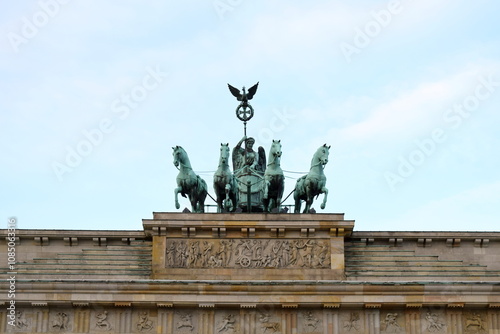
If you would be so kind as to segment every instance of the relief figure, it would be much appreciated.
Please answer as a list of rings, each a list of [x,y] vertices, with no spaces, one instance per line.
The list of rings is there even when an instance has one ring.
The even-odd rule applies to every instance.
[[[69,318],[67,314],[63,312],[59,312],[55,315],[55,319],[52,322],[52,328],[60,330],[67,330],[68,328],[68,324]]]
[[[140,332],[144,331],[148,331],[152,329],[153,327],[153,321],[149,320],[148,313],[146,312],[141,312],[139,315],[139,320],[136,326],[137,326],[137,328]]]
[[[426,330],[432,333],[436,332],[440,332],[444,330],[445,324],[439,320],[439,316],[435,313],[427,312],[425,318],[427,322],[427,326]]]
[[[96,322],[96,326],[98,329],[106,331],[110,331],[112,329],[111,325],[107,319],[108,315],[108,312],[106,311],[102,311],[104,312],[97,313],[96,316],[97,320]]]
[[[398,323],[397,321],[398,313],[388,313],[385,318],[382,324],[381,328],[387,333],[398,333],[402,331],[402,329]]]
[[[25,315],[23,311],[17,311],[16,314],[15,324],[17,329],[23,329],[29,327],[29,322],[25,317]]]
[[[304,322],[303,326],[305,331],[309,333],[316,331],[319,323],[319,319],[318,318],[314,316],[313,312],[309,311],[304,313]]]
[[[349,318],[349,319],[344,322],[344,329],[347,331],[354,331],[359,332],[360,326],[359,322],[360,320],[360,314],[357,312],[351,312]]]
[[[261,314],[259,318],[259,322],[261,323],[261,328],[263,331],[263,333],[275,333],[279,331],[280,331],[280,323],[278,322],[270,322],[271,315],[266,313],[267,314]]]
[[[235,322],[236,322],[234,314],[230,314],[223,318],[223,319],[217,329],[217,333],[219,333],[226,332],[230,330],[234,332],[235,330]]]
[[[193,331],[194,327],[192,323],[192,315],[190,314],[180,314],[180,319],[176,324],[176,328],[179,329],[187,328],[188,329],[191,331]]]
[[[476,313],[472,313],[474,314],[468,316],[465,321],[465,327],[466,333],[477,334],[482,333],[486,333],[485,323],[482,318],[480,314]]]

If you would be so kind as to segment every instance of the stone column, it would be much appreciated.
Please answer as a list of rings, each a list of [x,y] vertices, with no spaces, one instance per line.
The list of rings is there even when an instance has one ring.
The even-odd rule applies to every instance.
[[[405,313],[406,330],[406,334],[421,334],[422,330],[421,325],[421,313],[420,309],[408,309]]]
[[[339,328],[339,313],[336,309],[335,311],[329,310],[324,310],[323,313],[323,324],[324,332],[328,334],[336,334],[340,333]]]
[[[488,323],[489,333],[492,334],[500,334],[500,314],[499,310],[491,309],[490,309],[488,313]]]
[[[253,310],[241,309],[240,312],[240,329],[243,334],[254,334],[256,333],[256,329],[257,321],[256,312]]]
[[[157,278],[154,273],[157,273],[164,269],[165,265],[166,238],[165,236],[153,235],[152,252],[152,278]]]
[[[86,333],[89,331],[90,323],[90,310],[86,309],[76,309],[74,315],[74,331],[80,333]]]
[[[447,315],[447,320],[446,322],[448,326],[447,328],[448,330],[447,334],[464,334],[462,319],[462,310],[448,310]]]
[[[172,310],[159,310],[158,315],[158,322],[157,333],[160,334],[173,334],[173,330],[172,326],[174,321],[173,312]]]
[[[282,312],[281,331],[282,333],[293,334],[297,334],[297,310],[295,309],[293,310],[286,310]]]
[[[201,331],[205,334],[213,334],[215,325],[214,322],[214,311],[212,310],[200,310],[199,317],[199,324],[198,322],[199,331]]]
[[[117,329],[116,331],[120,333],[130,333],[132,328],[132,323],[131,310],[129,309],[120,309],[122,310],[117,310],[117,319],[118,317],[117,324]]]
[[[378,309],[369,309],[365,310],[365,328],[366,334],[379,334],[380,332],[380,310]]]
[[[47,309],[35,309],[33,318],[34,324],[32,325],[34,330],[36,325],[36,332],[48,332],[49,318],[49,310]]]
[[[332,236],[330,240],[331,252],[331,269],[335,271],[335,276],[345,278],[345,266],[344,243],[344,235],[340,236]],[[332,229],[336,231],[338,229]]]
[[[14,331],[14,327],[8,325],[7,322],[9,320],[7,317],[7,312],[0,311],[0,332],[2,332],[6,333],[7,331],[8,330],[12,332]],[[2,306],[3,309],[5,304],[3,305]]]

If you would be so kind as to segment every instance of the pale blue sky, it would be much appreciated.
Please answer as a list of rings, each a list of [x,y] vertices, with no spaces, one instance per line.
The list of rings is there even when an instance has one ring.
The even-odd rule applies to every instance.
[[[319,209],[319,199],[314,206],[318,212],[345,213],[346,219],[356,220],[355,230],[500,230],[500,112],[500,2],[491,0],[313,1],[208,0],[162,1],[25,0],[0,4],[0,97],[1,151],[0,217],[17,217],[18,228],[71,229],[142,229],[142,218],[152,218],[152,211],[173,211],[176,169],[172,163],[172,146],[181,145],[187,150],[193,166],[212,188],[212,173],[217,167],[220,142],[233,146],[242,138],[243,128],[234,111],[237,104],[225,84],[248,87],[259,81],[259,89],[252,103],[256,113],[248,126],[248,134],[268,151],[272,139],[281,139],[283,152],[281,166],[287,171],[307,171],[316,148],[325,143],[331,145],[330,161],[325,169],[330,194],[325,211]],[[292,192],[297,174],[288,174],[285,194]],[[181,209],[190,205],[186,199],[181,199]],[[87,155],[71,156],[79,150]]]

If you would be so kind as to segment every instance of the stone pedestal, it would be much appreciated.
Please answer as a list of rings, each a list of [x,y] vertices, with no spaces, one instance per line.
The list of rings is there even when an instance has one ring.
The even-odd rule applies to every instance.
[[[344,280],[344,237],[352,232],[354,222],[344,220],[342,214],[297,214],[265,214],[261,213],[243,214],[188,214],[154,213],[153,220],[142,220],[146,234],[153,236],[153,247],[152,270],[154,279],[213,280]]]

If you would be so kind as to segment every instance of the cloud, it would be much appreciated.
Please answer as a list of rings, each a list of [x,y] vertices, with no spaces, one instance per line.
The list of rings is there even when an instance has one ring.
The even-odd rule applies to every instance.
[[[335,1],[321,3],[314,6],[308,5],[288,5],[284,10],[283,6],[268,6],[265,12],[256,19],[249,28],[248,35],[242,38],[242,45],[241,54],[251,54],[253,60],[266,61],[272,60],[281,64],[295,64],[299,61],[302,66],[319,65],[315,63],[306,62],[315,58],[328,56],[328,50],[333,49],[336,44],[335,40],[339,37],[341,31],[348,21],[352,14],[350,8]]]
[[[491,220],[495,215],[496,210],[500,205],[500,180],[494,182],[482,184],[478,186],[463,190],[457,193],[444,198],[429,202],[412,209],[402,215],[396,217],[391,221],[385,222],[389,228],[398,229],[402,228],[397,226],[403,225],[403,229],[408,230],[409,226],[416,230],[442,230],[442,225],[447,230],[471,231],[472,230],[498,230],[499,219]]]
[[[471,69],[449,75],[439,80],[431,81],[423,81],[414,88],[402,91],[398,86],[387,87],[385,91],[398,93],[395,97],[391,99],[394,94],[390,94],[388,99],[385,95],[375,104],[367,117],[362,120],[344,128],[340,131],[340,135],[347,140],[352,141],[386,141],[405,138],[413,138],[442,125],[444,112],[455,104],[460,103],[468,96],[474,94],[474,88],[479,84],[478,79],[485,73],[489,73],[480,64]]]

